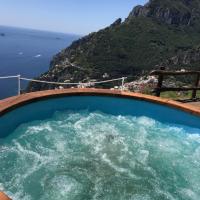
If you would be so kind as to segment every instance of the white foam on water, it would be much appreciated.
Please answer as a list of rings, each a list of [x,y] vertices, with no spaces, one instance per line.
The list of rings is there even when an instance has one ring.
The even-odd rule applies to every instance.
[[[86,110],[78,112],[56,112],[51,119],[24,124],[17,129],[14,133],[2,142],[0,158],[0,167],[3,171],[0,174],[0,190],[6,191],[14,200],[54,200],[67,199],[71,200],[76,199],[112,199],[155,200],[153,199],[174,200],[180,199],[189,200],[197,200],[200,196],[200,183],[199,179],[200,175],[200,131],[192,135],[189,127],[172,126],[158,122],[147,117],[117,116],[108,115],[97,111],[91,113]]]
[[[35,58],[39,58],[43,55],[40,54],[38,54],[33,57]]]
[[[145,150],[142,150],[138,151],[138,153],[137,160],[143,164],[144,165],[146,165],[148,160],[149,155],[149,151]]]
[[[43,123],[45,124],[42,124],[38,126],[32,126],[28,128],[27,133],[32,133],[33,134],[38,133],[42,131],[45,131],[46,130],[50,132],[51,130],[52,132],[52,130],[51,126],[47,123]]]
[[[129,174],[129,171],[125,168],[120,168],[122,167],[117,166],[108,158],[106,154],[103,154],[102,156],[102,160],[117,172],[121,173],[125,173]],[[130,175],[130,176],[135,178],[135,176],[134,175]]]
[[[190,200],[199,200],[200,197],[199,194],[197,194],[190,189],[186,188],[181,191],[179,192],[182,194],[183,198],[186,198]]]
[[[189,136],[188,134],[188,139],[192,141],[197,142],[200,144],[200,134],[190,134]]]
[[[150,127],[155,125],[155,120],[151,119],[147,117],[144,116],[142,117],[137,118],[137,120],[138,124],[142,125],[146,127]]]
[[[46,187],[47,187],[47,190],[49,190],[49,193],[44,194],[41,198],[41,200],[45,200],[63,199],[69,199],[73,198],[80,192],[82,188],[81,187],[81,183],[80,185],[77,181],[70,177],[63,175],[64,176],[60,175],[56,177],[55,177],[52,179],[50,181]]]

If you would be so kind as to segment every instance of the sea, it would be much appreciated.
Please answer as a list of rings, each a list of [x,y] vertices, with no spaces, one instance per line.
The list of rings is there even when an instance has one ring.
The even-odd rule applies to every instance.
[[[0,77],[5,76],[11,76],[20,75],[27,78],[34,78],[47,71],[50,65],[50,62],[54,55],[58,53],[63,49],[70,45],[74,41],[82,36],[77,35],[60,33],[35,30],[29,29],[19,28],[0,26]],[[0,100],[17,94],[17,79],[0,79]],[[22,84],[22,90],[25,89],[28,83],[23,81]]]

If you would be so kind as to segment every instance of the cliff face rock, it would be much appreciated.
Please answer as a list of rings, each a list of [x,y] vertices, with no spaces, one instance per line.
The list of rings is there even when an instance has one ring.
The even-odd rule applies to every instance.
[[[200,70],[200,65],[199,67],[200,59],[200,46],[193,48],[186,51],[182,51],[180,52],[176,55],[170,58],[160,65],[169,66],[182,66],[190,69],[192,66],[195,69]]]
[[[114,22],[114,23],[110,25],[111,28],[121,25],[122,21],[122,19],[120,18],[118,19]]]
[[[200,0],[151,0],[146,5],[135,7],[124,22],[120,19],[117,20],[107,28],[88,35],[74,42],[67,48],[55,56],[52,60],[49,71],[41,75],[38,79],[43,80],[59,82],[84,82],[94,79],[101,80],[105,78],[104,74],[108,74],[110,78],[118,78],[124,76],[130,76],[146,72],[146,73],[160,65],[165,65],[169,68],[174,69],[186,68],[195,69],[200,69],[200,51],[197,45],[200,44]],[[31,91],[54,88],[55,86],[51,85],[30,83],[28,90]]]
[[[131,18],[136,17],[151,17],[171,25],[187,25],[189,26],[199,22],[199,18],[200,14],[199,10],[200,8],[200,2],[197,0],[173,0],[175,1],[169,0],[152,0],[144,6],[139,6],[135,7],[128,17],[128,22]]]

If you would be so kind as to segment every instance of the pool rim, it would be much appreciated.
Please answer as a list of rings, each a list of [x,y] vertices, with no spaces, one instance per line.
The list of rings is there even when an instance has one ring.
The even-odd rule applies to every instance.
[[[11,200],[4,192],[0,191],[0,200]]]
[[[98,89],[90,88],[86,88],[84,89],[70,89],[54,90],[50,90],[34,92],[24,94],[0,100],[0,117],[11,111],[23,106],[31,103],[49,99],[62,97],[73,96],[104,96],[121,98],[132,99],[149,102],[156,104],[161,105],[183,111],[190,114],[200,117],[200,110],[191,105],[185,104],[172,100],[143,94],[131,92],[122,91],[118,90]]]

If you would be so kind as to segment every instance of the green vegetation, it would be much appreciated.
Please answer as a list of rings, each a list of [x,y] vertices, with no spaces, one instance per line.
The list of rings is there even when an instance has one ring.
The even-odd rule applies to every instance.
[[[200,31],[200,24],[195,21],[195,24],[188,26],[180,24],[179,26],[166,23],[154,17],[141,16],[135,17],[129,17],[125,22],[107,28],[96,33],[94,33],[74,43],[67,49],[59,55],[61,59],[68,57],[70,61],[84,67],[88,76],[95,78],[99,78],[105,72],[112,75],[114,77],[133,75],[156,68],[156,66],[165,64],[172,69],[180,69],[180,67],[191,68],[191,67],[197,69],[200,59],[197,62],[189,60],[184,62],[170,63],[166,64],[167,60],[175,56],[175,55],[180,56],[189,50],[197,49],[200,44],[200,39],[199,35]],[[169,0],[165,1],[155,0],[151,2],[150,7],[153,13],[158,8],[169,9],[176,10],[178,20],[180,17],[179,11],[186,19],[185,12],[192,12],[193,6],[197,5],[197,1],[192,0],[189,5],[180,0]]]
[[[156,67],[155,66],[165,62],[169,58],[173,57],[178,52],[183,49],[189,49],[200,43],[200,38],[198,33],[193,32],[193,30],[185,30],[181,28],[167,26],[161,23],[156,23],[153,19],[141,17],[139,18],[135,18],[128,24],[125,23],[115,28],[107,29],[94,34],[89,42],[83,43],[77,48],[74,49],[73,46],[69,48],[69,57],[71,62],[74,62],[78,65],[84,66],[92,76],[99,78],[99,75],[106,72],[114,77],[117,77],[125,75],[135,74],[143,70],[147,70],[148,71]],[[181,65],[171,66],[173,69],[183,67],[181,62]],[[196,63],[192,63],[195,69]],[[187,65],[184,67],[192,67]]]
[[[120,19],[108,27],[95,33],[89,35],[72,43],[72,45],[55,56],[52,60],[50,70],[39,78],[42,80],[55,81],[62,81],[69,80],[74,82],[95,79],[102,80],[103,74],[107,73],[110,78],[116,78],[126,76],[128,77],[146,75],[152,70],[164,66],[171,70],[180,69],[199,69],[200,61],[200,2],[196,0],[151,0],[147,5],[134,8],[127,19],[122,24]],[[28,90],[33,90],[50,89],[43,85],[38,86],[31,84]]]
[[[192,93],[192,91],[186,92],[176,92],[168,91],[170,92],[165,92],[161,93],[161,97],[175,100],[178,100],[191,99]],[[200,98],[200,91],[198,91],[197,94],[197,98]]]

